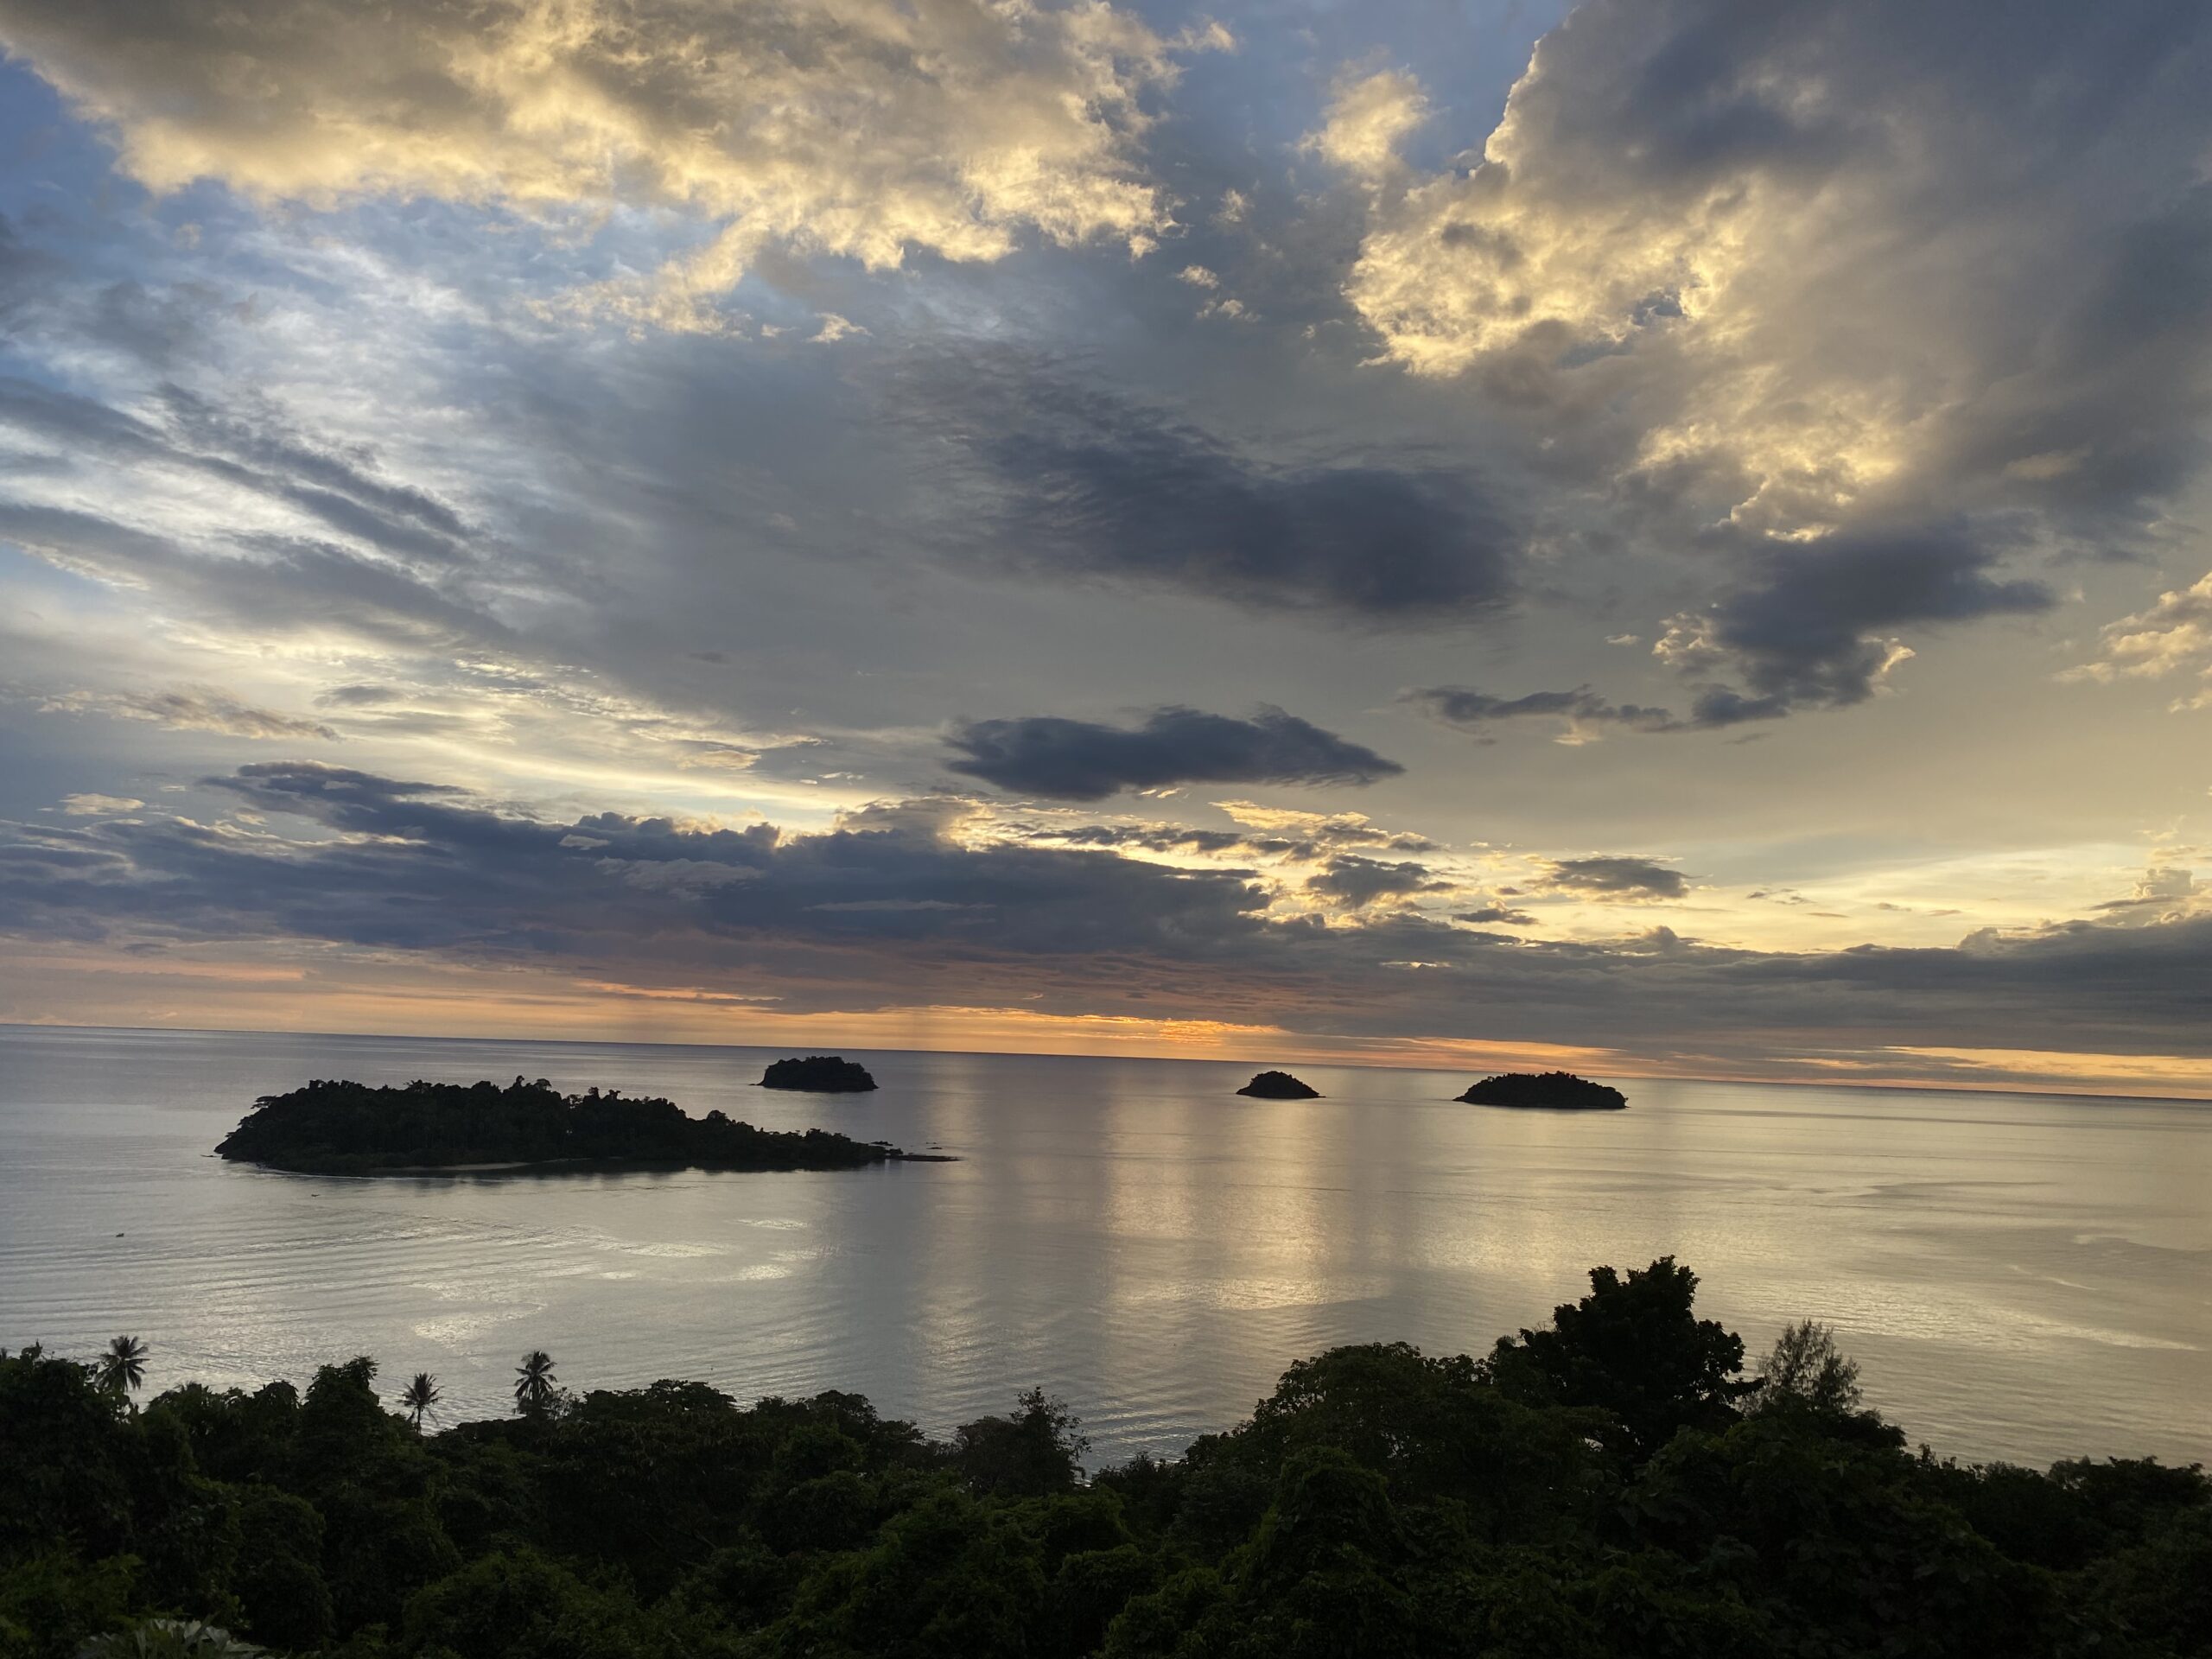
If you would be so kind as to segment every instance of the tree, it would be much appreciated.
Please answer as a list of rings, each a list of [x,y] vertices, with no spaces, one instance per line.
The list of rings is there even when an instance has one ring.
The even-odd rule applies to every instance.
[[[1758,1382],[1739,1378],[1744,1344],[1716,1321],[1696,1319],[1692,1313],[1698,1276],[1668,1255],[1623,1277],[1611,1266],[1590,1270],[1591,1293],[1579,1302],[1555,1307],[1552,1330],[1522,1332],[1518,1338],[1500,1338],[1488,1363],[1491,1376],[1509,1392],[1533,1403],[1594,1407],[1609,1412],[1623,1426],[1618,1447],[1641,1462],[1683,1427],[1722,1428],[1737,1417],[1734,1402],[1758,1390]]]
[[[550,1414],[559,1397],[553,1361],[546,1351],[531,1351],[517,1369],[518,1381],[513,1390],[518,1414],[535,1421]]]
[[[149,1351],[145,1344],[134,1336],[119,1336],[114,1338],[98,1364],[101,1386],[121,1394],[137,1390],[143,1382],[145,1361]]]
[[[1808,1319],[1787,1327],[1758,1367],[1759,1390],[1752,1408],[1763,1411],[1793,1402],[1823,1413],[1840,1414],[1855,1411],[1862,1402],[1858,1364],[1838,1351],[1832,1329]]]
[[[1017,1397],[1018,1414],[1011,1418],[987,1417],[956,1428],[953,1459],[975,1491],[1001,1496],[1042,1497],[1074,1489],[1081,1481],[1081,1459],[1090,1446],[1079,1421],[1064,1401],[1034,1387]]]
[[[401,1393],[399,1402],[419,1433],[425,1415],[434,1415],[442,1394],[435,1378],[428,1372],[418,1372]]]

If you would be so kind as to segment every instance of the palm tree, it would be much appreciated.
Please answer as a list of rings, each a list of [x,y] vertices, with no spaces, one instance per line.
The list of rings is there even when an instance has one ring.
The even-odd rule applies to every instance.
[[[429,1373],[419,1372],[400,1394],[400,1402],[417,1432],[421,1430],[424,1416],[435,1414],[435,1408],[441,1397],[441,1391],[435,1378]]]
[[[542,1417],[550,1411],[556,1397],[557,1383],[550,1356],[542,1350],[530,1351],[517,1370],[518,1381],[513,1390],[518,1411],[528,1418]]]
[[[118,1392],[134,1391],[143,1384],[148,1347],[138,1338],[129,1336],[119,1336],[114,1338],[98,1363],[99,1380],[103,1387]]]

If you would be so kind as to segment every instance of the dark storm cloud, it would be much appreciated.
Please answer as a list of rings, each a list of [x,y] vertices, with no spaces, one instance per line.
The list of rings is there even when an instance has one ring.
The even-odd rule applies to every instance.
[[[1708,684],[1692,705],[1695,722],[1710,727],[1775,717],[1798,708],[1848,706],[1866,699],[1897,654],[1887,629],[2039,613],[2056,603],[2051,590],[2041,581],[1995,575],[1993,569],[2010,547],[2005,528],[1982,529],[1961,524],[1885,532],[1836,533],[1808,543],[1770,543],[1758,556],[1764,580],[1721,601],[1703,616],[1679,620],[1662,651],[1694,677],[1720,669],[1739,674],[1749,690]]]
[[[1331,859],[1325,869],[1307,880],[1306,890],[1357,908],[1383,898],[1406,896],[1420,893],[1448,890],[1452,883],[1433,879],[1429,868],[1417,861],[1385,862],[1355,855],[1340,855]]]
[[[1367,748],[1276,709],[1263,709],[1247,720],[1173,707],[1157,710],[1135,729],[1052,717],[987,720],[963,724],[947,740],[962,758],[948,763],[951,770],[1019,793],[1073,800],[1098,800],[1123,790],[1161,787],[1187,782],[1358,785],[1399,774],[1403,767]]]
[[[1682,722],[1664,708],[1612,703],[1586,685],[1565,691],[1539,691],[1508,698],[1484,693],[1465,687],[1446,686],[1414,689],[1402,698],[1441,722],[1478,733],[1496,722],[1535,717],[1555,717],[1574,723],[1611,724],[1641,732],[1669,732],[1682,729]]]
[[[1595,897],[1637,899],[1683,898],[1688,893],[1688,880],[1682,873],[1649,859],[1619,855],[1599,855],[1553,861],[1544,882],[1550,888]]]
[[[1075,382],[1054,366],[981,354],[954,367],[936,363],[912,371],[899,394],[907,418],[951,437],[969,463],[969,507],[988,516],[991,559],[1038,574],[1160,584],[1249,606],[1329,612],[1395,626],[1457,621],[1497,610],[1514,592],[1518,536],[1503,504],[1460,472],[1336,454],[1320,459],[1266,460],[1249,454],[1185,419]],[[950,531],[963,556],[976,556],[975,524],[965,518]]]

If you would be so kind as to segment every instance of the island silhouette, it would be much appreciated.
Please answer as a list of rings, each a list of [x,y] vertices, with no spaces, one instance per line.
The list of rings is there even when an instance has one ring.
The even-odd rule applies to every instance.
[[[1496,1075],[1479,1081],[1458,1097],[1459,1101],[1503,1107],[1579,1110],[1624,1110],[1629,1103],[1620,1090],[1560,1070],[1539,1074],[1515,1073]]]
[[[1290,1074],[1281,1071],[1272,1070],[1259,1072],[1245,1086],[1236,1091],[1237,1095],[1268,1099],[1306,1099],[1320,1097],[1319,1091]]]
[[[865,1067],[838,1056],[810,1055],[803,1058],[789,1058],[771,1063],[760,1082],[761,1087],[820,1093],[851,1093],[873,1091],[879,1087]]]
[[[518,1076],[511,1085],[416,1083],[378,1088],[348,1081],[315,1080],[285,1094],[264,1096],[215,1150],[223,1159],[297,1173],[334,1175],[448,1173],[511,1170],[562,1172],[627,1167],[687,1167],[720,1171],[837,1170],[894,1161],[945,1161],[817,1128],[786,1132],[761,1128],[715,1111],[695,1119],[665,1097],[624,1097],[618,1090],[564,1096],[543,1079],[530,1084]]]

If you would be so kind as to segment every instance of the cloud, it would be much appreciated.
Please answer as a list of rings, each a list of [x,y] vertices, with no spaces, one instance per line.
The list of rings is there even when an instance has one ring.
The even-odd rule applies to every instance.
[[[1471,911],[1454,912],[1453,919],[1478,925],[1533,926],[1538,919],[1530,912],[1494,904],[1480,906]]]
[[[1172,706],[1155,711],[1135,729],[1051,716],[965,722],[947,741],[961,757],[949,763],[950,769],[1019,793],[1073,800],[1098,800],[1122,790],[1155,788],[1185,782],[1358,785],[1399,774],[1404,768],[1374,752],[1276,709],[1264,708],[1248,720]]]
[[[2193,669],[2207,681],[2203,690],[2175,703],[2176,709],[2212,707],[2212,573],[2187,588],[2166,591],[2150,608],[2106,626],[2101,632],[2100,658],[2067,671],[2061,677],[2068,680],[2108,682],[2119,677],[2158,678]]]
[[[73,817],[111,816],[136,810],[143,807],[146,803],[136,798],[120,797],[92,792],[81,792],[64,796],[60,807],[66,815]]]
[[[1399,167],[1399,143],[1427,119],[1428,102],[1417,80],[1407,73],[1385,70],[1339,84],[1332,100],[1323,128],[1306,138],[1304,145],[1332,165],[1363,178],[1378,179]]]
[[[1965,0],[1821,0],[1758,14],[1725,0],[1588,0],[1541,41],[1479,151],[1368,191],[1363,240],[1343,289],[1387,363],[1517,410],[1546,446],[1546,470],[1602,498],[1624,537],[1658,552],[1723,556],[1708,581],[1723,596],[1676,623],[1676,639],[1744,677],[1719,685],[1692,717],[1708,725],[1861,702],[1901,654],[1881,632],[2044,609],[2049,593],[1991,567],[2005,554],[2140,552],[2176,496],[2201,474],[2212,393],[2212,188],[2202,173],[2212,117],[2191,91],[2212,77],[2212,16],[2176,3],[2127,13],[2032,0],[1993,45],[1985,10]]]
[[[711,230],[706,244],[669,261],[649,281],[608,283],[595,303],[666,327],[714,327],[718,302],[766,250],[846,256],[877,270],[897,267],[916,249],[964,263],[1001,259],[1029,232],[1061,245],[1109,239],[1141,253],[1167,231],[1172,205],[1140,164],[1147,96],[1175,78],[1177,52],[1225,44],[1218,29],[1171,41],[1108,3],[999,7],[974,1],[785,0],[702,8],[677,0],[503,0],[467,8],[416,0],[365,10],[340,0],[213,10],[181,0],[8,0],[0,8],[0,40],[116,136],[124,170],[157,192],[215,178],[255,198],[327,207],[365,194],[480,204],[575,224],[622,208],[671,210]]]
[[[1116,849],[1128,848],[1161,853],[1176,852],[1211,855],[1250,850],[1255,843],[1240,833],[1168,824],[1123,824],[1120,825],[1090,825],[1036,830],[1034,838],[1048,838],[1068,845]]]
[[[247,704],[222,692],[205,688],[181,688],[162,692],[98,692],[78,690],[44,696],[38,704],[43,712],[92,713],[114,718],[152,722],[170,730],[198,730],[263,741],[312,738],[337,741],[339,734],[325,723]]]
[[[1671,618],[1653,653],[1690,681],[1697,691],[1687,718],[1662,707],[1613,703],[1586,687],[1503,697],[1462,687],[1416,688],[1402,697],[1438,721],[1478,734],[1502,721],[1554,716],[1566,722],[1565,741],[1583,740],[1592,726],[1659,734],[1727,727],[1781,717],[1800,709],[1848,707],[1872,696],[1893,668],[1915,654],[1891,629],[1953,624],[1994,616],[2037,614],[2057,602],[2049,586],[2036,579],[1999,575],[1996,566],[2009,548],[2005,526],[1949,524],[1881,531],[1833,532],[1801,540],[1756,537],[1751,551],[1752,582],[1707,607]],[[2188,596],[2176,595],[2176,613],[2186,614]]]
[[[1543,884],[1550,889],[1598,898],[1637,900],[1681,899],[1688,894],[1688,880],[1681,872],[1647,858],[1620,855],[1598,855],[1552,861]]]
[[[1014,358],[978,353],[957,365],[918,365],[902,393],[906,419],[956,444],[970,464],[947,537],[954,557],[973,559],[980,544],[1001,562],[1042,573],[1168,586],[1240,604],[1330,613],[1399,626],[1448,623],[1495,612],[1511,596],[1519,542],[1510,513],[1458,469],[1340,458],[1276,461],[1252,457],[1189,423]]]
[[[0,825],[0,933],[93,946],[295,941],[660,988],[779,995],[780,1008],[856,1010],[944,1003],[1227,1020],[1351,1039],[1440,1037],[1592,1045],[1710,1066],[1716,1053],[1782,1064],[1819,1047],[1878,1051],[1898,1045],[2210,1055],[2198,989],[2212,974],[2212,912],[2168,914],[2129,926],[2088,920],[2007,934],[1980,932],[1953,948],[1777,953],[1715,946],[1658,930],[1617,942],[1515,940],[1388,907],[1351,926],[1268,915],[1264,891],[1232,873],[1182,871],[1116,854],[950,839],[944,805],[884,815],[885,828],[797,833],[761,823],[738,830],[603,811],[550,820],[497,810],[465,791],[298,761],[245,767],[207,784],[279,828],[210,824],[159,815],[102,822]]]
[[[1498,722],[1529,718],[1557,718],[1565,721],[1570,734],[1586,725],[1614,725],[1638,732],[1669,732],[1682,729],[1684,724],[1665,708],[1611,703],[1586,685],[1566,691],[1539,691],[1506,699],[1466,688],[1450,686],[1416,688],[1403,694],[1402,699],[1443,723],[1478,733]]]
[[[749,962],[804,978],[811,950],[862,953],[842,975],[921,971],[904,952],[982,950],[999,960],[1165,950],[1173,933],[1225,939],[1247,928],[1264,896],[1235,874],[1184,871],[1094,852],[1004,845],[970,849],[944,837],[944,811],[896,810],[822,833],[792,836],[765,823],[736,830],[601,811],[555,823],[495,810],[468,791],[302,761],[251,765],[204,782],[274,823],[305,822],[333,834],[320,841],[171,817],[99,825],[97,833],[14,826],[10,859],[0,859],[0,929],[65,927],[72,938],[121,930],[149,937],[289,937],[488,960],[535,960],[696,974]],[[65,887],[54,885],[57,861],[99,863]],[[863,958],[886,951],[881,970]]]
[[[1946,525],[1886,532],[1834,532],[1801,543],[1767,539],[1757,550],[1759,580],[1704,611],[1676,617],[1654,653],[1695,680],[1725,671],[1742,677],[1749,692],[1708,683],[1692,708],[1696,724],[1713,726],[1778,716],[1799,707],[1847,707],[1868,698],[1892,667],[1913,653],[1886,629],[2039,613],[2056,602],[2049,587],[2037,580],[1995,575],[1992,569],[2006,548],[2003,535],[1967,525]]]
[[[1421,893],[1450,890],[1452,882],[1433,879],[1429,868],[1416,861],[1385,862],[1355,855],[1340,855],[1331,858],[1325,869],[1306,880],[1307,891],[1361,908],[1380,899],[1402,897]]]

